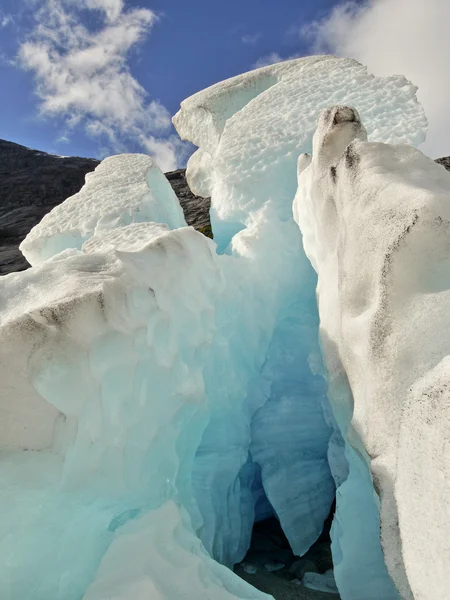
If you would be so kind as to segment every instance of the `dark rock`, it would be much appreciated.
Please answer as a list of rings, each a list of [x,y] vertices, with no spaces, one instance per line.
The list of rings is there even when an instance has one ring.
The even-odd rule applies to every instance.
[[[253,531],[252,544],[253,547],[253,538],[255,538],[259,544],[265,544],[265,549],[270,551],[273,547],[291,550],[290,546],[277,518],[273,517],[255,523]],[[262,542],[265,537],[266,542]]]
[[[79,191],[84,184],[86,174],[94,170],[100,161],[95,159],[75,157],[62,157],[34,150],[8,141],[0,140],[0,275],[27,269],[29,265],[17,247],[27,234],[51,209]],[[187,184],[184,169],[166,174],[180,201],[187,223],[212,238],[209,216],[210,200],[193,195]]]
[[[259,531],[255,529],[253,533],[251,541],[251,549],[256,552],[271,552],[276,551],[281,547],[276,542],[263,531]]]
[[[435,161],[445,167],[449,172],[450,170],[450,157],[442,157],[444,158],[439,158]]]
[[[302,580],[306,572],[310,572],[319,573],[319,569],[313,561],[305,558],[300,558],[291,565],[289,570],[291,574],[298,578],[300,580]]]
[[[302,558],[295,556],[284,533],[278,520],[274,517],[255,523],[254,526],[249,550],[241,563],[235,565],[234,570],[241,577],[262,591],[272,594],[276,600],[290,600],[301,599],[306,600],[339,599],[339,594],[335,594],[310,590],[301,584],[305,573],[315,573],[322,574],[333,568],[331,552],[329,531],[334,513],[334,504],[325,523],[322,534],[316,542]],[[272,565],[279,563],[280,568],[272,571]]]
[[[38,223],[47,212],[80,189],[84,183],[86,173],[94,170],[99,163],[99,160],[76,157],[61,157],[34,150],[8,141],[0,140],[0,274],[27,269],[29,265],[20,252],[18,246],[32,227]]]
[[[187,224],[192,226],[199,231],[208,237],[213,237],[210,220],[210,198],[204,198],[193,194],[190,189],[186,180],[185,169],[169,172],[165,174],[178,198],[184,214]]]
[[[272,595],[275,600],[338,600],[341,596],[335,594],[317,591],[307,588],[294,581],[288,581],[277,576],[277,573],[269,572],[265,570],[258,570],[254,573],[249,573],[239,564],[235,570],[237,575],[261,591]]]
[[[312,562],[317,567],[316,571],[321,574],[333,568],[333,564],[330,543],[328,542],[316,542],[308,551],[304,556],[304,559]]]

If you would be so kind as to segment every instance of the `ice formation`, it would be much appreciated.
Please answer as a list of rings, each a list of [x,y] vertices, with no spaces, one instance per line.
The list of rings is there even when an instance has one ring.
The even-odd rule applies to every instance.
[[[0,597],[8,600],[135,600],[208,598],[212,600],[269,598],[236,577],[228,567],[245,557],[254,519],[275,512],[296,554],[303,555],[320,534],[336,493],[339,502],[333,532],[335,576],[343,600],[392,600],[398,597],[383,560],[379,533],[379,492],[385,560],[402,595],[420,550],[417,540],[403,554],[406,572],[395,561],[392,494],[386,491],[389,470],[413,450],[400,425],[416,422],[419,409],[412,401],[445,376],[445,363],[412,387],[408,412],[402,421],[392,399],[400,389],[388,366],[393,356],[378,358],[375,364],[362,352],[350,366],[337,364],[343,346],[350,352],[351,331],[343,341],[333,336],[341,325],[340,298],[336,288],[338,264],[329,246],[338,235],[336,213],[326,213],[332,179],[362,207],[347,234],[356,236],[371,209],[358,197],[358,178],[350,181],[353,170],[336,161],[354,137],[365,138],[355,110],[339,109],[336,123],[320,126],[312,145],[312,136],[321,112],[331,105],[348,103],[359,111],[372,141],[418,145],[423,140],[427,121],[415,97],[416,88],[402,77],[375,78],[355,61],[317,56],[274,65],[228,80],[186,99],[174,121],[181,136],[200,146],[188,164],[188,179],[194,192],[211,196],[214,242],[186,226],[176,198],[156,165],[147,157],[132,154],[106,159],[89,177],[82,191],[55,209],[32,230],[20,248],[33,266],[32,270],[0,278],[1,476]],[[403,194],[409,161],[423,156],[406,147],[360,142],[377,191],[385,162],[398,161],[401,176],[393,181]],[[415,464],[405,467],[398,484],[403,499],[398,506],[410,528],[408,495],[419,470],[444,468],[425,445],[429,433],[422,423],[423,451]],[[361,252],[348,244],[345,267],[360,275],[347,285],[385,293]],[[352,377],[376,379],[377,369],[384,369],[382,405],[366,401]],[[384,217],[373,227],[373,244],[382,250],[396,234]],[[435,296],[439,270],[427,275],[420,227],[414,256]],[[384,308],[401,307],[415,288],[404,276],[404,288]],[[297,188],[298,155],[313,150],[313,160],[303,158],[294,221],[292,203]],[[403,223],[402,206],[389,205],[392,195],[386,192],[385,216],[399,210],[398,229]],[[318,337],[317,274],[325,369]],[[420,185],[419,174],[409,176],[409,188]],[[445,552],[443,533],[430,526]],[[396,342],[411,349],[412,335]],[[349,375],[356,404],[353,422]],[[389,319],[381,315],[379,340]],[[435,260],[445,255],[445,235]],[[431,535],[424,522],[421,540]],[[417,304],[426,320],[428,306]]]
[[[201,147],[188,164],[189,181],[195,190],[212,196],[212,215],[215,237],[220,250],[234,254],[237,240],[246,235],[256,216],[271,207],[271,226],[286,226],[292,219],[291,201],[297,187],[297,159],[300,153],[312,150],[312,136],[323,108],[339,102],[355,105],[364,117],[370,138],[387,142],[418,144],[423,140],[426,123],[422,110],[415,99],[415,88],[402,77],[379,79],[368,75],[365,68],[351,60],[318,57],[287,62],[221,83],[184,101],[174,121],[181,134]],[[378,532],[379,516],[369,468],[342,439],[345,427],[335,423],[333,416],[323,399],[325,392],[320,382],[322,367],[315,333],[318,327],[314,295],[315,281],[301,250],[296,253],[296,263],[303,270],[290,278],[287,287],[277,283],[280,295],[279,317],[262,375],[267,401],[253,418],[252,456],[260,464],[264,489],[296,554],[302,555],[317,537],[331,501],[332,489],[326,489],[327,480],[323,473],[318,482],[309,476],[320,471],[319,460],[325,458],[324,447],[308,443],[305,432],[313,429],[318,444],[321,428],[310,409],[322,405],[329,425],[335,430],[329,443],[328,462],[338,488],[339,508],[334,528],[334,560],[343,575],[340,590],[346,600],[372,600],[399,597],[385,568]],[[282,242],[274,246],[271,232],[262,233],[278,254],[286,247],[295,248],[298,243],[298,232],[284,233]],[[254,90],[254,96],[245,106],[236,100],[249,90]],[[266,273],[272,259],[272,255],[259,258]],[[344,135],[335,142],[343,148],[353,139]],[[302,342],[294,341],[293,335],[303,328]],[[316,463],[307,468],[308,457],[315,457]],[[286,296],[292,284],[296,287],[292,296]],[[203,137],[205,127],[210,133],[206,141]],[[230,116],[230,106],[240,109]],[[270,74],[270,78],[264,85],[261,80]],[[304,439],[306,447],[302,448],[299,439]],[[351,491],[340,499],[347,488]],[[271,281],[275,286],[276,272]]]
[[[366,479],[369,465],[378,497],[373,494],[374,508],[380,499],[381,534],[386,564],[402,598],[445,598],[448,594],[450,549],[447,530],[450,490],[447,446],[449,359],[450,345],[445,332],[449,314],[450,206],[450,175],[432,160],[411,147],[367,142],[364,128],[356,111],[346,107],[336,107],[322,114],[314,139],[312,160],[303,156],[299,162],[299,188],[295,203],[296,217],[303,232],[305,249],[318,272],[318,294],[322,343],[327,366],[329,393],[341,431],[346,432],[350,476],[340,489],[337,516],[337,541],[344,556],[349,544],[345,513],[340,515],[339,507],[346,511],[363,488],[362,478]],[[335,563],[335,574],[342,597],[361,597],[352,586],[347,567]],[[386,591],[372,598],[388,598]],[[356,521],[356,511],[352,510],[351,518]],[[365,546],[361,537],[359,551]],[[378,532],[378,521],[372,527]]]
[[[39,224],[32,229],[19,248],[30,264],[34,266],[68,248],[81,249],[84,242],[100,232],[123,227],[132,223],[149,222],[163,223],[173,230],[186,225],[180,203],[166,178],[149,156],[140,154],[111,156],[101,162],[94,172],[87,174],[85,185],[79,193],[69,198],[46,215]]]

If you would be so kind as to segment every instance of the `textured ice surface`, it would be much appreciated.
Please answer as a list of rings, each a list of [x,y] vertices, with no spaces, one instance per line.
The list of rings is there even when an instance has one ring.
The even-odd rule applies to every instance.
[[[365,112],[373,139],[419,143],[423,137],[424,116],[414,97],[415,88],[401,77],[374,79],[354,61],[315,57],[269,67],[217,85],[185,101],[175,121],[182,135],[201,145],[188,166],[190,182],[204,194],[211,193],[217,245],[185,225],[180,207],[161,174],[148,157],[127,155],[107,159],[88,179],[83,191],[52,211],[21,245],[34,268],[0,279],[0,322],[2,442],[0,515],[0,598],[11,600],[109,600],[218,598],[265,599],[223,566],[240,561],[247,551],[255,515],[255,494],[261,500],[256,510],[276,512],[294,549],[303,554],[318,535],[334,498],[334,482],[348,484],[357,471],[345,461],[341,411],[336,424],[325,394],[325,373],[317,340],[318,316],[314,296],[316,274],[304,255],[300,231],[292,217],[297,154],[311,148],[313,125],[320,109],[337,101],[352,102]],[[359,454],[368,479],[363,490],[372,494],[375,522],[378,515],[369,469]],[[365,530],[381,555],[378,532]],[[354,551],[359,540],[351,527],[349,545]]]
[[[123,528],[122,534],[107,552],[98,571],[96,580],[84,596],[85,600],[163,600],[171,598],[229,600],[240,598],[244,600],[272,600],[271,596],[256,591],[251,585],[236,577],[232,571],[213,560],[206,552],[200,541],[186,524],[189,520],[188,515],[172,501],[168,501],[160,508],[136,519],[130,520]],[[133,557],[132,563],[127,558]]]
[[[312,135],[320,112],[330,105],[343,103],[355,106],[363,117],[371,139],[382,141],[417,145],[423,141],[426,121],[423,111],[415,98],[416,87],[402,77],[377,78],[367,73],[366,68],[352,60],[324,56],[299,59],[265,67],[256,71],[230,79],[198,93],[182,102],[180,112],[173,118],[179,134],[201,147],[188,162],[187,177],[195,193],[214,196],[212,215],[216,236],[222,245],[222,235],[226,237],[248,224],[249,216],[269,199],[276,203],[281,218],[288,219],[291,215],[291,203],[296,191],[296,169],[298,156],[303,152],[310,152]]]
[[[247,240],[260,214],[269,210],[274,234],[268,227],[259,241],[262,249],[253,261],[267,276],[274,255],[295,248],[297,271],[284,281],[276,271],[270,277],[279,297],[277,324],[261,379],[262,392],[267,400],[253,418],[251,453],[254,460],[260,465],[264,489],[294,550],[302,555],[318,535],[331,504],[334,489],[326,474],[328,470],[325,459],[326,426],[318,411],[324,406],[327,424],[336,427],[334,418],[326,404],[321,376],[323,370],[315,336],[318,325],[314,298],[315,279],[305,263],[298,233],[289,228],[292,218],[292,203],[297,187],[297,159],[300,152],[310,151],[318,117],[323,108],[341,101],[354,105],[364,115],[371,138],[385,141],[418,144],[425,138],[426,119],[415,97],[416,88],[402,77],[378,78],[368,75],[365,68],[352,60],[329,57],[310,57],[272,66],[222,82],[185,100],[173,120],[181,135],[201,146],[188,163],[187,175],[190,184],[197,192],[212,196],[212,221],[218,249],[234,256],[245,251],[241,242]],[[393,588],[384,565],[377,531],[378,515],[372,485],[365,490],[372,496],[373,509],[363,527],[351,529],[350,544],[355,553],[357,546],[355,535],[369,534],[367,545],[374,544],[376,554],[375,580],[378,568],[389,589]],[[328,459],[338,486],[347,478],[348,466],[341,434],[336,430],[328,447]],[[315,431],[314,446],[298,441],[309,432]],[[360,581],[362,571],[355,562],[355,575]],[[281,238],[274,233],[284,227]],[[369,510],[366,502],[360,512]],[[211,427],[210,439],[214,441],[214,432]]]
[[[251,494],[252,466],[248,459],[252,434],[251,422],[254,414],[272,395],[293,394],[289,377],[273,392],[268,384],[268,376],[261,377],[261,371],[266,364],[282,301],[289,306],[298,298],[296,288],[300,283],[302,270],[297,260],[301,247],[301,242],[293,222],[282,223],[277,220],[272,206],[268,205],[254,219],[253,225],[233,238],[233,254],[219,256],[231,298],[242,298],[242,321],[236,322],[237,313],[230,309],[230,304],[224,297],[223,314],[223,336],[228,342],[215,348],[216,355],[212,364],[211,378],[214,400],[211,404],[211,415],[196,457],[193,474],[197,498],[203,519],[201,538],[214,557],[226,564],[232,564],[242,559],[248,547],[254,515],[253,499]],[[311,458],[319,468],[323,464],[327,441],[326,426],[320,412],[316,418],[325,431],[317,446],[317,453]],[[286,369],[287,374],[297,371],[293,361]],[[332,488],[323,503],[330,505],[333,494]],[[282,353],[285,347],[279,342],[273,342]],[[249,349],[249,342],[253,339],[257,351]],[[306,404],[302,410],[306,414],[313,412]],[[265,270],[261,269],[260,259],[265,263]],[[279,427],[273,434],[280,436],[281,432]],[[270,248],[265,243],[266,239],[271,239]],[[276,254],[271,250],[272,245],[277,248]],[[300,451],[296,459],[303,460]],[[291,240],[293,244],[285,244],[286,240]],[[241,409],[236,411],[239,402]]]
[[[5,454],[0,464],[2,529],[0,540],[0,598],[77,599],[83,595],[109,545],[114,556],[121,553],[122,572],[115,570],[111,578],[130,577],[131,555],[120,535],[122,525],[165,504],[170,499],[192,496],[190,475],[195,451],[206,421],[207,410],[202,369],[215,329],[213,303],[220,290],[220,274],[215,264],[212,243],[189,227],[155,236],[154,224],[134,224],[122,229],[123,239],[116,239],[117,251],[107,253],[68,251],[26,272],[1,278],[2,318],[0,328],[2,347],[9,347],[11,368],[2,371],[2,386],[7,392],[15,383],[17,373],[29,383],[30,393],[2,406],[7,420],[21,424],[13,439],[2,439]],[[23,422],[22,413],[30,407],[42,433],[37,437],[33,421]],[[134,599],[137,581],[130,581],[131,588],[117,597]],[[205,565],[204,586],[216,587],[210,571]],[[142,242],[139,248],[130,232],[134,227]],[[141,231],[146,226],[150,230],[146,240]],[[160,551],[172,554],[169,544]],[[17,298],[22,298],[20,311],[17,307]],[[199,569],[205,560],[200,554]],[[102,582],[109,579],[101,572]]]
[[[174,229],[186,225],[181,207],[175,194],[165,176],[149,156],[137,154],[111,156],[103,160],[94,171],[86,175],[86,184],[81,191],[65,201],[64,207],[57,206],[34,227],[19,247],[31,265],[36,265],[67,248],[81,248],[82,244],[97,232],[102,232],[124,226],[136,222],[145,222],[152,221],[167,224],[169,228]]]
[[[312,293],[303,303],[293,305],[277,326],[262,373],[262,377],[268,400],[256,413],[251,424],[252,439],[250,449],[254,461],[261,466],[265,492],[278,517],[296,555],[303,555],[319,536],[330,510],[330,502],[335,490],[327,459],[327,447],[331,432],[324,419],[322,405],[326,400],[326,383],[321,374],[312,374],[308,361],[309,356],[319,353],[317,334],[318,324],[315,299]],[[306,272],[299,284],[306,286],[312,273]],[[312,292],[315,284],[314,278],[307,289]]]
[[[394,598],[386,589],[368,595],[366,570],[361,569],[360,587],[352,574],[355,562],[361,565],[358,553],[376,558],[372,550],[354,547],[349,523],[368,522],[368,496],[371,478],[379,497],[372,495],[372,532],[378,531],[375,509],[380,500],[382,546],[387,566],[402,598],[447,598],[450,581],[448,571],[450,548],[448,530],[450,497],[448,443],[449,340],[448,335],[450,272],[450,175],[415,148],[367,142],[357,114],[348,108],[337,108],[322,114],[314,139],[312,159],[300,159],[299,189],[294,208],[304,236],[305,248],[318,272],[318,301],[331,398],[339,425],[347,440],[350,475],[338,491],[337,518],[334,531],[333,552],[341,552],[341,562],[335,560],[335,577],[343,598]],[[364,515],[359,515],[356,504],[366,507]]]

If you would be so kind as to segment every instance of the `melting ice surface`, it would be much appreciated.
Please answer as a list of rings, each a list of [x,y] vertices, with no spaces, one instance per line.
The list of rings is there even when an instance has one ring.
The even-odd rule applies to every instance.
[[[215,243],[185,225],[178,202],[158,168],[145,155],[109,157],[88,178],[83,190],[47,215],[20,246],[34,268],[0,279],[1,397],[0,597],[10,600],[126,600],[166,598],[256,599],[267,597],[236,577],[227,567],[244,558],[260,506],[274,510],[296,554],[304,554],[320,533],[338,487],[333,543],[336,582],[344,600],[399,598],[384,563],[379,534],[379,506],[363,444],[347,436],[352,415],[349,386],[332,380],[333,411],[328,400],[325,372],[318,340],[319,319],[315,297],[316,275],[304,252],[301,233],[292,216],[298,155],[310,149],[319,113],[332,104],[356,106],[372,140],[417,145],[423,141],[426,121],[412,85],[402,77],[374,78],[355,61],[316,56],[273,65],[218,84],[184,101],[174,121],[181,136],[200,146],[188,164],[188,179],[194,192],[211,196]],[[320,277],[319,259],[307,252]],[[306,227],[305,242],[315,221],[312,216]]]

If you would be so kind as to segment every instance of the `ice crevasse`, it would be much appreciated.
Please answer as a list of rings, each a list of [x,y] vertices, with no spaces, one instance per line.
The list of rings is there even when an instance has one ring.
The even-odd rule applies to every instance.
[[[416,88],[402,77],[375,78],[355,61],[330,57],[309,57],[263,68],[216,85],[185,100],[173,121],[180,135],[200,147],[189,161],[187,175],[193,192],[212,198],[213,242],[186,225],[175,194],[156,165],[145,155],[122,155],[105,159],[88,178],[81,192],[50,212],[20,246],[33,268],[0,278],[1,396],[0,598],[15,600],[127,600],[165,598],[266,598],[227,568],[244,557],[261,504],[276,514],[295,553],[303,555],[318,537],[336,494],[332,547],[336,581],[343,600],[445,598],[446,521],[440,499],[448,496],[445,454],[429,441],[437,437],[445,446],[446,344],[435,339],[446,318],[447,209],[450,175],[413,148],[423,142],[427,121],[415,96]],[[433,482],[412,493],[421,477]],[[425,579],[434,572],[438,581],[430,588]]]

